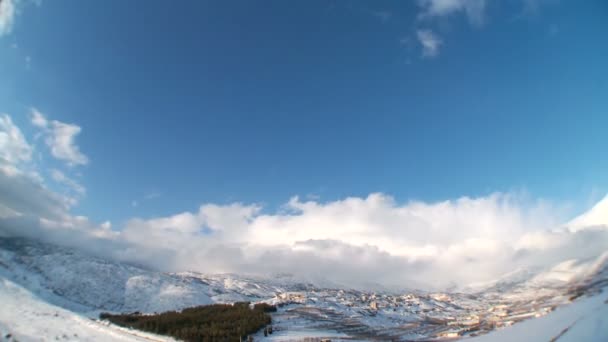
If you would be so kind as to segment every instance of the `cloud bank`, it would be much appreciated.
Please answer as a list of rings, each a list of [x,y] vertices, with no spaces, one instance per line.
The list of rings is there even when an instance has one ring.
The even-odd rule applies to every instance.
[[[264,275],[287,272],[302,278],[353,287],[382,286],[406,288],[442,288],[492,280],[519,267],[547,267],[567,259],[596,256],[605,251],[608,244],[608,229],[604,221],[608,207],[608,196],[575,224],[564,225],[564,211],[558,206],[517,193],[496,193],[478,197],[467,197],[435,202],[412,201],[400,203],[387,194],[374,193],[364,197],[350,197],[333,201],[303,200],[295,196],[277,210],[270,212],[257,203],[204,204],[194,211],[187,211],[164,217],[134,218],[115,228],[108,222],[97,224],[85,217],[72,215],[70,210],[74,204],[68,197],[50,190],[42,178],[26,171],[32,148],[8,115],[3,115],[0,121],[0,150],[3,166],[0,170],[0,229],[4,234],[33,237],[82,249],[102,256],[170,271],[232,272]],[[33,115],[32,124],[48,128],[48,120]],[[51,172],[51,179],[68,184],[67,180]]]

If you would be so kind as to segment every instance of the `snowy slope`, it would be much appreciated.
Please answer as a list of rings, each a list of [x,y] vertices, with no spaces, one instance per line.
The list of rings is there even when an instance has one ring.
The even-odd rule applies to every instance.
[[[598,295],[581,299],[568,306],[564,306],[546,316],[525,321],[507,328],[502,329],[486,335],[471,339],[472,342],[481,342],[490,341],[494,342],[509,341],[556,341],[565,342],[594,341],[601,342],[608,341],[608,291]]]
[[[100,258],[72,249],[22,238],[0,238],[0,274],[11,280],[44,297],[52,303],[80,312],[95,310],[122,312],[138,311],[143,312],[158,312],[214,303],[230,303],[240,301],[260,301],[269,299],[282,292],[305,289],[311,286],[293,282],[280,285],[267,279],[246,277],[232,274],[207,275],[195,272],[167,273],[148,270],[133,266]]]
[[[173,339],[151,334],[126,329],[95,320],[90,319],[67,310],[50,304],[18,285],[0,276],[0,334],[6,341],[31,341],[50,340],[77,341],[173,341]]]
[[[208,285],[199,281],[191,281],[168,274],[150,271],[128,265],[93,257],[70,249],[18,238],[0,238],[0,274],[24,286],[58,305],[82,312],[90,310],[158,312],[212,303],[212,299],[207,294],[209,290]]]

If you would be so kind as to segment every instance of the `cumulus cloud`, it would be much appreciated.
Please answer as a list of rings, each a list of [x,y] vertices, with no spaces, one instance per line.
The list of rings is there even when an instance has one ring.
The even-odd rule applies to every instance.
[[[264,274],[288,272],[303,278],[347,286],[364,287],[378,285],[407,288],[439,288],[492,280],[519,267],[530,266],[547,266],[569,258],[583,258],[603,253],[608,243],[608,230],[603,226],[575,231],[549,228],[560,227],[561,218],[554,207],[542,201],[533,201],[519,195],[497,193],[488,196],[427,203],[415,201],[401,204],[385,194],[376,193],[363,198],[353,197],[330,202],[291,200],[275,213],[265,213],[260,205],[236,203],[226,205],[204,204],[195,211],[148,219],[137,218],[129,220],[120,230],[113,230],[108,223],[94,224],[84,217],[70,215],[65,211],[51,219],[20,221],[16,234],[27,234],[63,244],[69,244],[116,259],[141,263],[168,271],[193,270],[205,272],[228,272]],[[0,226],[6,226],[6,221],[0,221]]]
[[[542,201],[528,199],[523,195],[498,193],[476,198],[463,197],[458,199],[431,203],[416,201],[399,204],[388,195],[377,193],[363,198],[353,197],[330,202],[302,201],[295,196],[275,213],[265,213],[260,205],[236,203],[224,205],[204,204],[195,211],[148,219],[132,218],[119,230],[112,230],[109,224],[94,225],[83,217],[65,216],[52,220],[42,220],[31,228],[32,235],[44,236],[53,241],[73,245],[117,259],[140,263],[170,271],[187,270],[265,274],[288,272],[306,279],[354,287],[383,286],[407,288],[441,288],[491,280],[520,267],[550,265],[569,258],[583,258],[603,253],[608,242],[608,230],[604,228],[574,230],[549,228],[560,226],[562,219],[555,207]],[[66,237],[65,230],[73,234]]]
[[[54,120],[49,121],[42,113],[35,109],[31,109],[31,121],[33,125],[41,129],[45,137],[45,142],[49,148],[52,155],[57,159],[64,161],[69,165],[84,165],[88,163],[88,157],[81,152],[75,141],[76,137],[81,131],[81,127],[74,124],[70,124]]]
[[[437,56],[439,53],[440,48],[443,42],[437,35],[430,30],[420,29],[422,30],[417,30],[417,37],[419,41],[422,46],[422,56],[431,58]]]
[[[0,37],[6,35],[10,33],[12,29],[16,13],[15,4],[13,0],[0,0]]]
[[[531,201],[516,195],[499,193],[477,198],[464,198],[433,203],[413,202],[398,204],[389,196],[377,193],[363,198],[354,197],[326,203],[292,199],[277,213],[264,213],[259,205],[233,204],[222,206],[207,203],[194,212],[186,212],[163,218],[130,220],[120,233],[119,239],[147,255],[153,250],[163,251],[163,256],[171,255],[169,267],[173,269],[191,269],[209,272],[254,272],[258,273],[289,272],[312,278],[323,278],[339,284],[360,285],[375,283],[394,286],[410,287],[435,285],[444,286],[491,280],[517,267],[549,265],[569,257],[585,257],[604,251],[608,238],[607,229],[577,231],[548,229],[560,226],[556,208],[542,201]]]
[[[419,3],[422,9],[421,18],[430,18],[450,15],[455,13],[464,12],[467,16],[470,22],[475,25],[480,25],[483,23],[485,7],[486,5],[485,0],[420,0]]]

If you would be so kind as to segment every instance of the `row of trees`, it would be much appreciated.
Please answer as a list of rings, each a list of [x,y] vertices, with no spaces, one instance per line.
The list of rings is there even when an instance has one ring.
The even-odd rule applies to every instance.
[[[102,313],[99,317],[118,325],[163,335],[167,335],[187,341],[238,341],[243,337],[256,332],[272,322],[268,312],[276,311],[276,307],[266,304],[256,304],[252,309],[246,301],[232,305],[218,304],[188,308],[181,311],[172,311],[150,315],[143,315],[138,313],[124,314],[116,314]]]

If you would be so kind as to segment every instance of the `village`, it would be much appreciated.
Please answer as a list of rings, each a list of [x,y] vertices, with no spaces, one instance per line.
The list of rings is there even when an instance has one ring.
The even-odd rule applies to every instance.
[[[548,314],[568,299],[562,296],[550,296],[532,301],[507,301],[500,298],[485,298],[471,294],[445,293],[416,294],[412,293],[398,295],[392,294],[339,289],[311,289],[304,291],[281,292],[271,299],[264,301],[280,308],[273,316],[275,330],[289,329],[291,325],[299,325],[332,330],[361,338],[388,338],[397,340],[406,339],[411,340],[432,336],[439,339],[481,335],[498,328],[506,327],[523,320]]]

